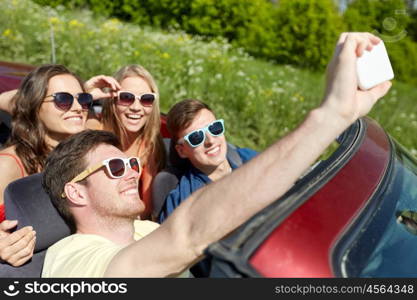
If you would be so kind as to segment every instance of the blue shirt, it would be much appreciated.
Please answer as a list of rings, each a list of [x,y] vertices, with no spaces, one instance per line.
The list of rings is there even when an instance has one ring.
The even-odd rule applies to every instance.
[[[193,166],[191,166],[184,174],[181,178],[176,188],[171,191],[166,198],[165,203],[163,207],[159,216],[159,222],[162,223],[174,210],[177,207],[184,201],[194,192],[200,188],[213,181],[205,174],[198,169]],[[253,150],[245,148],[237,148],[236,150],[242,161],[243,164],[248,161],[258,154]],[[228,159],[228,161],[232,169],[233,170],[237,168],[238,166]]]

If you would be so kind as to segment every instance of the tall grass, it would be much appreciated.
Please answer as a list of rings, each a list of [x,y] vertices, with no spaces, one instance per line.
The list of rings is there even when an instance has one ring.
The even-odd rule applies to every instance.
[[[200,37],[192,37],[182,32],[167,32],[123,23],[115,19],[106,19],[94,18],[89,11],[67,11],[60,7],[54,9],[41,7],[28,0],[2,0],[0,4],[0,60],[39,64],[51,62],[51,31],[53,32],[56,48],[56,62],[64,64],[85,79],[98,74],[112,74],[121,66],[132,63],[142,64],[153,74],[161,91],[161,101],[162,111],[167,111],[172,104],[185,98],[198,98],[208,103],[218,115],[226,120],[228,140],[238,145],[260,150],[296,126],[311,108],[319,104],[323,94],[324,76],[288,66],[280,66],[264,61],[256,60],[240,49],[234,49],[225,41],[221,39],[205,41]],[[417,88],[395,82],[391,92],[371,111],[371,116],[376,119],[395,137],[415,154],[417,153],[417,113],[415,109],[417,101]]]

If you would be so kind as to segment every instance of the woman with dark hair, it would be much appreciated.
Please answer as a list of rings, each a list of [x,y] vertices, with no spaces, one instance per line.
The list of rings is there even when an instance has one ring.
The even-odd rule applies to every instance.
[[[143,67],[139,65],[129,65],[122,68],[115,73],[114,78],[118,83],[112,82],[112,77],[100,75],[92,78],[85,83],[86,89],[92,93],[95,98],[102,96],[109,96],[111,93],[111,98],[103,102],[103,106],[102,117],[99,126],[92,125],[88,122],[87,127],[92,128],[108,130],[120,137],[122,144],[123,151],[129,156],[136,156],[140,158],[142,167],[142,171],[140,179],[140,195],[145,204],[145,210],[141,215],[141,219],[150,219],[152,209],[151,192],[151,186],[153,178],[164,166],[166,157],[165,150],[160,132],[160,123],[159,90],[151,74]],[[107,95],[97,88],[101,80],[102,87],[108,87],[111,83],[115,86],[118,85],[117,90],[108,93]]]
[[[62,140],[69,136],[85,129],[88,111],[92,103],[92,96],[84,91],[82,82],[77,76],[61,65],[44,65],[35,69],[24,78],[19,89],[10,101],[13,108],[12,117],[12,129],[10,138],[7,143],[5,148],[0,151],[0,166],[2,173],[0,180],[0,204],[3,204],[3,193],[7,185],[14,180],[42,171],[46,157],[53,148]]]
[[[85,129],[88,112],[93,100],[92,95],[84,91],[82,82],[77,76],[61,65],[42,65],[31,72],[24,78],[19,89],[16,93],[8,92],[5,98],[12,108],[12,129],[10,138],[5,146],[0,152],[0,168],[2,172],[0,179],[0,221],[4,221],[0,225],[0,259],[14,266],[20,266],[32,257],[36,239],[36,233],[29,225],[11,233],[9,232],[17,225],[17,221],[4,220],[3,194],[6,187],[10,182],[29,175],[43,171],[46,158],[53,148],[61,141],[67,137]]]

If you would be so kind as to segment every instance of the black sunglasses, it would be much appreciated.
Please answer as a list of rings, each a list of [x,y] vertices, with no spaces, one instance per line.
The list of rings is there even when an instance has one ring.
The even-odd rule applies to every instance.
[[[79,93],[75,96],[67,92],[58,92],[51,95],[46,96],[45,98],[49,97],[53,97],[53,100],[45,101],[43,102],[49,102],[53,101],[56,107],[61,110],[66,111],[67,111],[71,108],[73,104],[74,98],[78,98],[77,99],[83,110],[87,110],[92,106],[93,102],[93,98],[91,94],[87,93]]]
[[[124,106],[129,106],[134,103],[135,99],[138,98],[142,106],[152,106],[154,102],[156,97],[156,93],[145,93],[139,96],[137,96],[131,92],[119,91],[117,95],[117,104]]]

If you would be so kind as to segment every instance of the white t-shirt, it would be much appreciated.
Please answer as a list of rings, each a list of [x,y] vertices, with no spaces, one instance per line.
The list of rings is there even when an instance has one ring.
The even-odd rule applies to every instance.
[[[120,246],[105,238],[97,235],[89,234],[73,234],[59,241],[52,246],[48,248],[43,266],[42,277],[103,277],[108,265],[113,258],[124,246]],[[135,232],[134,239],[139,240],[160,226],[159,224],[149,221],[138,221],[134,221]]]

